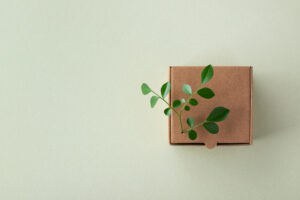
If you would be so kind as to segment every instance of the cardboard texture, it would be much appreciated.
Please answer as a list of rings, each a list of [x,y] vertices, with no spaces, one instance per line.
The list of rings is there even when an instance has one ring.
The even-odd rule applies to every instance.
[[[173,113],[169,118],[169,140],[170,144],[205,144],[208,148],[212,148],[218,144],[252,144],[252,118],[253,114],[252,107],[252,93],[253,87],[252,80],[252,67],[238,66],[213,66],[214,70],[214,75],[212,79],[202,87],[211,88],[215,94],[214,98],[208,99],[203,98],[196,94],[194,96],[200,103],[196,106],[191,106],[191,111],[182,111],[182,122],[184,128],[188,128],[186,121],[188,117],[193,117],[195,120],[195,124],[199,123],[206,119],[206,118],[215,107],[222,106],[228,108],[230,112],[226,120],[217,123],[219,127],[219,134],[211,134],[205,130],[203,126],[196,128],[198,135],[197,139],[193,141],[189,139],[187,133],[181,134],[181,131],[178,116]],[[197,67],[171,66],[169,69],[169,77],[171,85],[171,91],[169,97],[169,101],[172,102],[177,99],[186,98],[189,96],[182,91],[182,85],[185,83],[190,85],[194,92],[201,84],[201,73],[204,67],[204,66]]]

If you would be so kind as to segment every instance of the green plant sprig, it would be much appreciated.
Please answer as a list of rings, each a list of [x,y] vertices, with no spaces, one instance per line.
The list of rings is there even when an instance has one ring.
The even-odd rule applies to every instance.
[[[187,103],[191,101],[193,96],[201,89],[202,85],[202,83],[199,88],[188,97],[187,101],[185,101],[185,102],[182,106],[180,110],[178,115],[180,120],[181,128],[181,132],[182,134],[187,131],[183,129],[181,120],[181,116],[184,109],[187,105]],[[197,99],[195,102],[194,98],[192,102],[193,102],[195,103],[191,103],[196,105],[198,104]],[[188,87],[187,84],[184,84],[183,87]],[[199,123],[200,124],[203,122]]]
[[[155,106],[159,98],[169,106],[164,110],[164,115],[171,116],[171,109],[178,116],[180,124],[181,129],[181,133],[188,133],[188,135],[191,140],[195,140],[197,137],[197,133],[195,130],[195,128],[202,126],[209,132],[212,134],[217,134],[219,131],[219,126],[214,122],[219,122],[225,120],[229,113],[229,109],[222,107],[216,107],[205,120],[195,125],[194,119],[190,117],[186,119],[189,128],[184,129],[182,122],[182,112],[191,110],[189,104],[192,106],[198,106],[198,101],[192,97],[196,94],[204,98],[209,99],[215,96],[214,92],[209,88],[205,87],[201,87],[210,80],[212,79],[214,73],[213,68],[210,64],[203,69],[201,76],[201,85],[196,91],[192,92],[191,86],[187,84],[183,84],[182,88],[183,92],[189,95],[186,101],[183,97],[181,100],[174,100],[172,105],[165,100],[165,98],[168,94],[171,88],[170,82],[166,82],[161,88],[161,96],[155,92],[144,82],[141,87],[143,95],[147,95],[151,92],[155,95],[151,97],[150,101],[151,109]],[[176,108],[180,108],[177,112]]]

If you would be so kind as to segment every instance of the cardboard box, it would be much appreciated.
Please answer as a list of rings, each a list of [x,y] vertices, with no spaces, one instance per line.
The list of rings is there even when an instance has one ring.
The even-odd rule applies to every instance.
[[[214,91],[215,95],[212,99],[206,99],[196,94],[194,97],[198,100],[199,104],[196,106],[190,106],[191,110],[182,112],[182,121],[184,128],[188,128],[186,121],[188,117],[193,117],[195,120],[195,124],[199,123],[206,119],[209,114],[215,107],[222,106],[228,108],[230,112],[226,120],[217,123],[219,127],[219,134],[211,134],[202,126],[195,129],[199,136],[194,140],[190,140],[187,133],[182,134],[178,116],[173,113],[169,118],[169,140],[170,144],[204,144],[209,148],[213,148],[216,144],[220,145],[227,144],[252,144],[253,139],[252,126],[253,122],[252,97],[253,84],[252,71],[252,67],[238,66],[213,66],[214,72],[213,78],[207,83],[203,87],[211,88]],[[169,77],[171,85],[171,89],[169,97],[169,102],[173,102],[174,100],[183,98],[187,99],[189,96],[182,91],[182,85],[186,83],[190,85],[194,92],[201,84],[201,73],[205,66],[196,67],[178,66],[171,66],[169,69]]]

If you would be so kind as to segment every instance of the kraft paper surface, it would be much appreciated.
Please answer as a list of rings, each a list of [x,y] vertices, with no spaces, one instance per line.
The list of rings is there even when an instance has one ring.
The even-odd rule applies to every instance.
[[[219,134],[211,134],[202,126],[195,129],[198,134],[197,140],[190,140],[187,133],[182,134],[181,132],[179,120],[176,114],[172,110],[172,114],[169,118],[169,134],[170,144],[205,144],[207,147],[212,148],[217,144],[252,144],[252,67],[226,66],[214,67],[214,75],[212,79],[201,87],[207,87],[213,90],[216,95],[210,99],[206,99],[196,94],[193,97],[197,99],[199,104],[196,106],[190,106],[190,111],[182,111],[182,122],[184,128],[188,128],[186,121],[188,117],[193,117],[195,120],[195,124],[199,123],[206,119],[207,117],[214,108],[220,106],[228,108],[230,112],[227,118],[223,121],[217,123],[219,127]],[[171,88],[169,99],[172,103],[174,100],[183,98],[187,99],[189,96],[182,91],[182,84],[188,84],[192,87],[193,92],[198,89],[201,84],[201,73],[204,67],[195,67],[173,66],[169,68]]]

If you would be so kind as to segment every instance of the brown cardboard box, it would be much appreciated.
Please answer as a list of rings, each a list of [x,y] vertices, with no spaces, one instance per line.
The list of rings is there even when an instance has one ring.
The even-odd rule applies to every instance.
[[[194,97],[198,100],[199,104],[196,106],[191,106],[191,111],[182,111],[182,121],[184,128],[188,128],[186,121],[187,117],[193,117],[195,120],[195,124],[199,123],[206,119],[206,118],[215,107],[222,106],[228,108],[230,112],[226,120],[217,123],[219,126],[219,134],[211,134],[205,130],[203,126],[196,128],[198,135],[197,139],[193,141],[189,139],[187,133],[181,134],[180,125],[178,117],[173,112],[169,119],[169,140],[170,144],[205,144],[207,147],[212,148],[217,144],[252,144],[252,82],[252,67],[236,66],[222,66],[214,67],[214,77],[207,83],[203,87],[211,88],[216,95],[210,99],[201,98],[197,93]],[[182,91],[182,85],[186,83],[190,85],[194,92],[201,84],[201,73],[204,67],[171,66],[169,69],[169,75],[171,86],[171,91],[169,97],[169,101],[172,102],[177,99],[186,98],[189,96]]]

